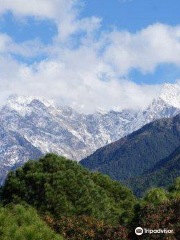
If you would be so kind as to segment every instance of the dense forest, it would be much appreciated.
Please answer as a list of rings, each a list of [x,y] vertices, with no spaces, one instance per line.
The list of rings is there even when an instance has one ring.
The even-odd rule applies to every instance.
[[[143,198],[137,199],[129,189],[118,182],[112,180],[107,176],[94,172],[90,172],[76,162],[58,156],[54,154],[49,154],[37,161],[30,161],[15,171],[9,173],[5,183],[1,190],[0,225],[0,239],[5,240],[52,240],[56,239],[73,240],[130,240],[141,239],[145,240],[160,239],[179,239],[180,231],[180,177],[166,190],[162,188],[154,188],[146,192]],[[135,228],[139,226],[152,229],[166,228],[174,230],[173,234],[147,234],[137,237],[134,232]]]
[[[127,181],[124,181],[124,184],[130,187],[133,191],[136,196],[140,197],[149,189],[153,187],[162,187],[166,189],[171,185],[178,176],[180,176],[180,147],[178,147],[172,154],[158,163],[148,172],[139,177],[135,178],[128,179]]]

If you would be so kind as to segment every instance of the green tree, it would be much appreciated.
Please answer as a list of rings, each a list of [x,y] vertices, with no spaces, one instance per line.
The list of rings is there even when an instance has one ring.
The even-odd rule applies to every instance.
[[[169,191],[168,195],[170,199],[180,198],[180,177],[176,178],[176,179],[173,185],[169,187]]]
[[[103,220],[108,223],[115,224],[121,223],[126,224],[130,221],[133,215],[133,210],[136,199],[130,190],[125,187],[118,182],[112,181],[109,177],[96,173],[91,173],[76,162],[58,156],[54,154],[47,154],[46,156],[38,161],[30,161],[14,172],[9,173],[8,177],[2,190],[2,200],[4,204],[25,202],[37,208],[39,212],[52,216],[57,219],[63,216],[68,217],[83,215],[95,218],[99,220]]]
[[[15,205],[17,206],[13,206],[4,208],[0,207],[0,239],[3,240],[62,240],[62,236],[58,235],[47,226],[46,223],[41,220],[34,209],[27,207],[26,207],[19,205]]]
[[[166,193],[166,191],[164,189],[160,188],[153,188],[155,189],[150,189],[146,194],[143,200],[146,202],[144,203],[154,204],[152,205],[157,205],[168,200]]]

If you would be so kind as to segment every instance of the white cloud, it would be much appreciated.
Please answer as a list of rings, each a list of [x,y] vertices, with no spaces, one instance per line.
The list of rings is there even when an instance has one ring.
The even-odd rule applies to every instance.
[[[124,74],[128,73],[132,69],[138,69],[142,72],[146,73],[148,72],[152,72],[161,64],[166,64],[171,63],[180,66],[180,26],[172,27],[167,25],[159,24],[154,24],[134,34],[128,32],[124,32],[114,31],[110,34],[109,39],[110,43],[106,50],[104,54],[105,60],[112,64],[116,70],[120,74]]]
[[[0,34],[0,53],[2,53],[7,52],[8,48],[8,46],[12,41],[10,37],[8,35],[4,34]]]
[[[10,37],[4,34],[0,34],[0,88],[2,93],[1,100],[11,93],[19,93],[37,95],[41,95],[45,97],[54,99],[58,102],[63,102],[76,108],[85,111],[92,111],[97,108],[111,109],[114,108],[118,109],[129,108],[142,108],[148,105],[151,100],[159,93],[160,86],[138,85],[128,80],[128,73],[133,69],[139,69],[142,73],[152,72],[161,64],[171,63],[180,66],[180,26],[174,27],[161,24],[154,24],[136,33],[115,30],[104,32],[101,28],[101,20],[95,17],[87,18],[80,18],[78,14],[78,7],[80,2],[77,0],[34,0],[29,1],[25,0],[0,0],[0,13],[2,14],[10,10],[15,16],[20,17],[32,16],[42,19],[50,19],[55,22],[58,32],[52,46],[45,46],[41,43],[35,40],[18,44],[14,42]],[[46,54],[47,58],[38,63],[27,65],[12,58],[14,54],[31,58],[32,57]],[[73,48],[71,44],[73,41],[72,35],[79,31],[87,34],[81,34],[79,47]],[[100,33],[97,40],[94,36],[97,29]]]
[[[30,0],[32,1],[24,0],[15,0],[17,1],[11,0],[0,0],[0,12],[2,13],[6,13],[7,11],[11,11],[14,15],[19,16],[25,16],[23,17],[29,16],[33,16],[39,18],[48,18],[54,20],[63,20],[67,17],[69,19],[74,17],[72,16],[76,17],[77,13],[76,9],[74,8],[79,1],[77,0]]]
[[[47,49],[46,48],[41,42],[37,40],[27,41],[23,43],[19,44],[14,42],[12,38],[5,34],[0,34],[0,54],[8,55],[9,54],[17,55],[29,58],[38,56],[47,53]]]
[[[94,64],[94,61],[89,62],[90,66],[81,71],[75,62],[74,62],[75,68],[73,67],[73,62],[69,63],[61,63],[58,61],[44,61],[39,64],[36,64],[30,67],[22,64],[21,65],[14,60],[8,59],[9,65],[7,65],[7,58],[0,58],[0,64],[3,68],[3,76],[1,73],[0,90],[6,94],[2,97],[14,92],[21,94],[25,94],[41,95],[47,98],[55,100],[58,103],[65,103],[81,111],[90,112],[97,108],[107,109],[106,110],[112,109],[134,108],[145,107],[158,92],[160,87],[148,86],[140,86],[127,80],[118,81],[117,79],[113,79],[110,81],[101,81],[96,75],[101,72],[104,66],[100,63]],[[92,67],[93,71],[88,70]],[[72,61],[76,61],[74,57]]]

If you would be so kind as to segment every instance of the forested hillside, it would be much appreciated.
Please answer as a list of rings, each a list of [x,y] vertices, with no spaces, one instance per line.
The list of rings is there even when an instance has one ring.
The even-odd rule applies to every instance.
[[[170,155],[174,150],[180,146],[180,114],[175,117],[170,119],[161,119],[144,126],[139,130],[116,142],[108,145],[98,150],[93,154],[80,162],[85,167],[93,171],[98,171],[105,174],[109,175],[113,179],[120,181],[140,176],[154,168],[157,164]]]
[[[136,196],[141,196],[149,189],[153,187],[163,187],[167,189],[174,181],[179,175],[180,177],[180,147],[178,147],[172,154],[166,158],[162,160],[151,169],[147,172],[141,176],[137,178],[133,178],[126,181],[124,181],[124,184],[130,187],[134,192]]]

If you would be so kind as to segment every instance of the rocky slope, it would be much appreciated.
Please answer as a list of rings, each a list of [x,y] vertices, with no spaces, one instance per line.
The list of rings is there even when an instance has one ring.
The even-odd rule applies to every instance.
[[[16,167],[20,166],[28,160],[26,159],[36,159],[42,155],[41,151],[36,148],[29,142],[19,134],[15,132],[10,131],[6,130],[0,123],[0,185],[3,183],[6,176],[8,172],[9,171]]]

